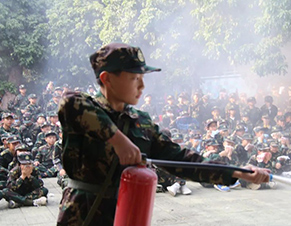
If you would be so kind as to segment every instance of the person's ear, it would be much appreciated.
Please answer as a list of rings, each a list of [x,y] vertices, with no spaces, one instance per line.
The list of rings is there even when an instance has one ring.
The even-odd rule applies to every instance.
[[[104,86],[106,87],[110,86],[111,80],[108,72],[107,71],[103,71],[99,76],[100,79]]]

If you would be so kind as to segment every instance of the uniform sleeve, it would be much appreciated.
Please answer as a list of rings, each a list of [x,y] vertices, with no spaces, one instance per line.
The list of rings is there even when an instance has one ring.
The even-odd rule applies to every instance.
[[[7,187],[13,190],[17,190],[21,187],[24,182],[24,180],[20,177],[21,175],[21,173],[18,167],[13,169],[9,172],[9,177],[7,183]]]
[[[91,137],[100,140],[105,141],[111,138],[117,131],[117,127],[112,121],[106,113],[93,101],[91,97],[80,94],[73,93],[69,93],[60,101],[59,108],[59,119],[62,125],[63,130],[71,131],[78,134],[86,134]]]

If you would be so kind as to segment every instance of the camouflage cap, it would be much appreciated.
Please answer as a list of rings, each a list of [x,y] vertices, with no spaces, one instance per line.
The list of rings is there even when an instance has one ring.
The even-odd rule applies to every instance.
[[[256,98],[254,97],[249,97],[247,100],[247,102],[252,102],[256,103]]]
[[[283,130],[281,126],[274,126],[273,128],[272,126],[271,133],[271,134],[274,133],[282,132],[282,130]]]
[[[1,135],[1,140],[3,143],[3,140],[6,140],[11,136],[13,135],[9,133],[5,133]]]
[[[131,46],[123,43],[111,43],[101,48],[95,53],[90,56],[91,65],[94,71],[97,79],[99,77],[100,73],[104,71],[110,72],[119,71],[124,71],[134,73],[142,73],[142,74],[151,72],[156,71],[161,71],[161,69],[152,67],[146,65],[144,57],[142,52],[140,48]]]
[[[28,97],[28,99],[37,99],[37,98],[36,94],[30,94]]]
[[[45,137],[47,137],[53,135],[57,137],[57,133],[55,131],[51,130],[45,133]]]
[[[213,106],[212,108],[212,112],[213,111],[217,110],[220,111],[220,108],[217,106]]]
[[[283,115],[280,115],[276,116],[276,121],[285,121],[285,117]]]
[[[206,127],[208,128],[209,127],[211,123],[216,123],[217,125],[217,120],[215,120],[211,118],[212,119],[208,119],[206,122]]]
[[[19,89],[26,89],[25,85],[24,84],[20,84],[22,85],[19,85]]]
[[[266,143],[260,143],[257,145],[257,149],[260,151],[265,151],[270,149],[269,145]]]
[[[29,150],[28,146],[25,144],[22,143],[17,145],[16,144],[15,151],[20,150],[27,150],[25,151]]]
[[[219,125],[218,130],[221,131],[227,131],[229,129],[227,125],[225,124],[221,124],[223,125]]]
[[[58,93],[53,93],[53,97],[61,98],[61,95]]]
[[[33,162],[32,158],[32,154],[29,152],[22,152],[18,154],[17,157],[18,160],[20,164],[31,164]]]
[[[242,140],[253,140],[253,138],[251,134],[247,133],[246,133],[242,136]]]
[[[45,114],[41,113],[37,115],[37,120],[40,116],[41,117],[45,118],[46,117]]]
[[[205,146],[219,146],[219,142],[218,144],[217,140],[213,139],[209,139],[205,141]]]
[[[224,138],[224,141],[235,144],[236,142],[235,141],[235,137],[233,136],[228,136]]]
[[[264,131],[264,132],[268,129],[260,126],[258,126],[256,127],[252,130],[256,133],[260,131]]]
[[[269,141],[269,146],[272,147],[270,146],[275,147],[279,147],[278,141],[277,143],[276,141],[272,139],[272,140]]]
[[[245,129],[244,125],[238,124],[237,126],[236,124],[235,131],[245,131]]]
[[[13,135],[7,138],[7,142],[10,143],[21,142],[21,138],[20,137],[16,135]]]
[[[55,87],[54,91],[60,90],[60,91],[64,90],[60,87]]]
[[[52,125],[48,122],[44,122],[40,127],[42,128],[47,127]]]
[[[48,113],[48,116],[51,117],[58,116],[58,113],[54,111],[52,111]]]
[[[172,137],[171,137],[173,141],[178,140],[183,140],[183,135],[179,133],[172,134]]]
[[[3,114],[2,112],[2,117],[0,118],[4,119],[9,117],[14,118],[13,114],[10,112],[4,112]]]

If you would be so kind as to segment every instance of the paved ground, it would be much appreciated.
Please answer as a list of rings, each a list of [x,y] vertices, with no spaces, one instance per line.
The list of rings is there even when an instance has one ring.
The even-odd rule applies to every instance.
[[[159,193],[156,195],[152,226],[210,226],[217,226],[221,225],[226,226],[253,226],[266,226],[291,225],[291,188],[286,185],[279,184],[276,190],[263,190],[255,191],[239,188],[226,193],[220,192],[214,189],[207,189],[202,187],[197,183],[187,182],[189,188],[193,191],[192,195],[186,196],[180,195],[173,197],[166,193]],[[49,202],[47,206],[43,207],[24,207],[16,209],[8,209],[6,200],[0,200],[0,226],[25,226],[29,225],[38,226],[48,226],[55,225],[58,212],[58,206],[61,195],[61,190],[56,183],[56,178],[45,179],[45,185],[49,190]]]

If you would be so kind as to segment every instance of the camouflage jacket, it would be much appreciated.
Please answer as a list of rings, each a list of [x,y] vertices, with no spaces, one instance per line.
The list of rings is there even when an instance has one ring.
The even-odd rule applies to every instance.
[[[59,172],[62,168],[63,169],[62,163],[61,159],[62,161],[62,139],[60,139],[56,141],[54,145],[53,150],[52,160],[55,167]]]
[[[18,165],[12,169],[9,173],[9,177],[7,183],[7,187],[16,192],[23,195],[27,194],[33,191],[38,188],[43,187],[43,181],[42,181],[36,168],[33,169],[32,173],[30,178],[25,177],[24,181],[21,177],[21,169],[19,165]]]
[[[53,150],[54,146],[52,144],[51,148],[48,144],[41,146],[38,150],[37,154],[34,160],[39,162],[46,167],[49,168],[53,166],[52,156],[53,154]]]
[[[4,168],[8,169],[9,162],[10,163],[13,159],[13,154],[8,150],[10,149],[6,149],[0,153],[0,166],[4,167]]]
[[[57,105],[54,101],[50,101],[47,105],[46,107],[46,111],[47,113],[50,112],[57,112],[58,110],[58,103]]]
[[[19,132],[16,128],[12,127],[8,130],[6,130],[2,125],[0,128],[0,137],[4,134],[8,133],[11,134],[15,135],[19,135]]]
[[[75,93],[71,92],[66,94],[60,102],[59,118],[62,125],[63,133],[63,166],[70,178],[93,184],[102,184],[106,177],[111,165],[115,153],[113,147],[107,142],[115,133],[119,128],[122,132],[126,121],[129,123],[129,129],[126,134],[133,143],[138,146],[142,153],[146,153],[148,157],[156,159],[161,159],[183,161],[202,161],[202,157],[187,149],[181,150],[180,146],[174,143],[165,135],[159,132],[159,128],[151,120],[148,114],[127,105],[122,112],[117,112],[112,109],[108,101],[100,92],[93,98],[83,93]],[[232,178],[233,171],[215,171],[207,169],[183,169],[169,168],[170,173],[196,181],[224,184],[233,184],[236,179]],[[113,178],[115,185],[118,186],[122,167],[119,165]]]
[[[15,108],[18,109],[16,108],[20,108],[22,109],[26,107],[29,103],[27,96],[23,96],[20,94],[19,94],[15,97],[14,102],[14,104],[13,102]]]
[[[35,104],[36,105],[30,104],[25,107],[25,111],[31,113],[34,117],[35,118],[38,114],[42,112],[41,107]]]

